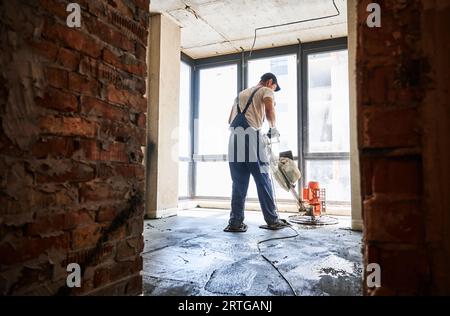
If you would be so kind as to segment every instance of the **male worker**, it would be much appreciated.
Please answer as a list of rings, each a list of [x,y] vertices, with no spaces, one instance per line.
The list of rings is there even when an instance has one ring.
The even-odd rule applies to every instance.
[[[229,224],[224,231],[229,232],[246,232],[248,227],[244,222],[244,208],[251,174],[256,184],[259,201],[268,229],[280,229],[290,226],[287,222],[278,218],[269,172],[268,160],[260,131],[266,117],[270,126],[268,138],[280,137],[276,124],[274,93],[281,90],[275,75],[271,73],[267,73],[262,76],[261,80],[257,86],[242,91],[236,99],[231,112],[229,120],[231,134],[229,145],[229,165],[233,182],[231,211]]]

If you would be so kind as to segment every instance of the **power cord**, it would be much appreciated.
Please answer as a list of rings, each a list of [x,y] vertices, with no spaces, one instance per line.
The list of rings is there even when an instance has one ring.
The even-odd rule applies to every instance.
[[[290,229],[294,231],[295,235],[291,236],[272,238],[260,241],[257,244],[257,248],[261,257],[269,263],[278,273],[288,285],[295,296],[299,296],[298,295],[296,291],[290,282],[275,264],[263,254],[260,248],[260,245],[267,242],[279,240],[283,240],[292,239],[297,237],[300,235],[298,231],[291,226],[289,226]],[[277,212],[278,213],[279,212],[275,188],[273,179],[273,175],[269,171],[271,180],[272,188],[274,196],[274,200]],[[269,143],[268,145],[270,149],[271,153],[272,151],[272,143]]]
[[[253,51],[255,47],[257,36],[257,31],[259,31],[265,29],[280,27],[292,25],[302,23],[314,21],[336,17],[341,15],[341,13],[338,7],[335,2],[335,0],[332,0],[332,3],[336,11],[336,13],[334,14],[320,17],[307,19],[281,24],[268,26],[264,27],[256,28],[254,32],[254,39],[252,47],[250,51],[250,58],[252,55]]]

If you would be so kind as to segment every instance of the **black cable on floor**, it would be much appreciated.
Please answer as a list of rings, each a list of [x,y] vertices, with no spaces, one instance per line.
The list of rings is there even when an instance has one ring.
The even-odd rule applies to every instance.
[[[268,262],[279,274],[285,281],[287,283],[294,295],[294,296],[298,296],[297,293],[294,288],[290,282],[279,269],[276,265],[263,254],[260,248],[260,245],[267,242],[272,241],[280,240],[284,240],[298,237],[299,235],[298,231],[291,227],[288,228],[290,228],[297,234],[293,236],[291,236],[274,238],[266,239],[268,240],[258,241],[257,246],[260,256]]]
[[[295,238],[299,236],[299,232],[291,226],[289,228],[295,232],[295,235],[291,236],[272,238],[260,241],[257,244],[257,248],[261,257],[267,261],[279,274],[288,285],[295,296],[298,296],[297,293],[294,288],[290,282],[273,262],[266,257],[262,252],[260,248],[261,243],[262,244],[270,241],[283,240]],[[272,184],[272,188],[274,196],[274,200],[277,212],[278,214],[278,205],[277,201],[275,188],[273,179],[272,172],[269,172],[270,174]],[[270,146],[271,154],[273,154],[272,149],[272,145],[271,143],[267,145]]]

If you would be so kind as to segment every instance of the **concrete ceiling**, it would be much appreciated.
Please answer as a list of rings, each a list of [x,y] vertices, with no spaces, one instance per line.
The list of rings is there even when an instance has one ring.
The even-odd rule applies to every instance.
[[[337,13],[332,0],[151,0],[151,13],[163,13],[179,23],[182,28],[182,51],[194,59],[239,52],[243,49],[249,51],[253,45],[255,29],[269,26],[289,23],[301,20],[333,15]],[[321,20],[267,29],[258,31],[255,49],[283,46],[298,43],[298,39],[304,42],[347,36],[347,0],[334,0],[340,11],[340,16]]]

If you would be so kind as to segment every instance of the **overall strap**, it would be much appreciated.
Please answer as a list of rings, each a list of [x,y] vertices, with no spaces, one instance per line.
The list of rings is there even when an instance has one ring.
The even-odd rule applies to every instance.
[[[241,113],[245,115],[253,101],[253,99],[255,95],[262,87],[258,87],[252,94],[249,99],[244,110],[244,111],[241,112],[239,105],[239,99],[238,97],[238,102],[237,109],[239,114],[241,114]]]

